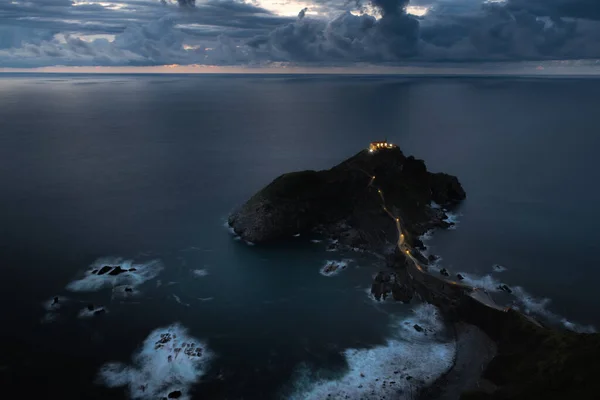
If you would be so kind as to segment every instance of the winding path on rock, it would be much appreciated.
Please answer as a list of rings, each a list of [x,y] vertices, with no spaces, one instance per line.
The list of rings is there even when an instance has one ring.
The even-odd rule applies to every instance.
[[[432,278],[444,288],[443,284],[455,286],[456,288],[480,303],[488,307],[505,312],[510,309],[507,307],[503,307],[494,302],[494,301],[486,291],[480,288],[474,287],[435,275],[428,271],[428,266],[422,266],[416,258],[412,254],[413,250],[405,240],[405,236],[402,229],[402,225],[400,217],[392,214],[386,206],[383,190],[375,185],[376,176],[368,174],[366,171],[361,171],[372,177],[367,187],[373,187],[377,190],[378,194],[381,199],[382,207],[386,214],[394,220],[398,233],[397,248],[405,254],[410,261],[408,264],[408,273],[411,278],[419,281],[427,286],[441,296],[446,297],[447,295],[438,291],[428,281]]]

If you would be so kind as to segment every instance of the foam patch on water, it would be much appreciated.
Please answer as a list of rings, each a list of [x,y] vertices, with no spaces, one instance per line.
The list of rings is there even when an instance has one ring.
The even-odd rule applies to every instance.
[[[460,218],[461,214],[449,212],[446,212],[446,218],[443,220],[454,225],[457,225],[459,221],[459,216]]]
[[[180,299],[180,297],[174,294],[172,294],[172,295],[176,302],[184,306],[188,307],[191,305],[187,303],[185,303]]]
[[[111,300],[113,299],[128,300],[139,295],[141,293],[133,287],[128,285],[120,285],[112,288]]]
[[[323,240],[313,239],[312,238],[311,243],[321,243],[322,241]]]
[[[494,264],[492,267],[493,271],[496,272],[503,272],[507,270],[508,269],[503,266],[498,264]]]
[[[433,237],[434,230],[429,230],[420,236],[419,235],[419,239],[423,242],[425,242],[431,240]]]
[[[96,316],[100,316],[108,312],[108,311],[105,307],[101,306],[96,307],[94,306],[88,306],[90,307],[86,307],[79,312],[78,317],[81,318],[88,318]]]
[[[204,277],[210,274],[209,273],[206,269],[195,269],[197,270],[193,270],[192,273],[195,277]]]
[[[41,304],[46,311],[55,311],[63,307],[68,301],[67,297],[61,296],[54,296]]]
[[[232,235],[237,236],[237,235],[233,228],[229,223],[227,219],[225,219],[223,227],[224,226]]]
[[[336,275],[346,268],[348,265],[348,260],[334,261],[336,260],[327,260],[324,265],[320,270],[320,274],[328,277]]]
[[[115,387],[128,386],[131,399],[154,400],[168,397],[170,392],[181,400],[190,400],[189,388],[205,374],[212,355],[204,343],[188,335],[186,329],[177,323],[170,326],[153,331],[144,342],[141,349],[133,356],[132,365],[127,365],[115,362],[104,364],[99,373],[99,380],[108,387]]]
[[[400,399],[412,399],[413,392],[417,387],[430,384],[452,366],[456,349],[454,342],[444,342],[435,338],[433,334],[425,335],[425,332],[440,333],[443,328],[443,324],[434,306],[424,304],[417,307],[409,318],[393,321],[394,331],[393,337],[387,340],[385,345],[367,349],[347,349],[343,353],[348,365],[348,370],[338,379],[324,379],[316,377],[307,370],[301,370],[294,385],[293,395],[286,397],[291,400],[324,399],[346,399],[353,400],[377,398]],[[418,333],[413,327],[416,323],[424,330]]]
[[[502,283],[490,275],[480,276],[475,275],[470,273],[460,272],[460,273],[464,278],[462,282],[463,283],[476,288],[484,289],[489,292],[498,292],[502,290],[499,287]]]
[[[66,297],[62,296],[54,296],[47,300],[42,303],[42,307],[47,311],[45,315],[41,318],[40,323],[48,323],[56,321],[59,317],[58,311],[65,306],[65,304],[69,301]]]
[[[66,288],[71,291],[76,292],[93,292],[108,287],[113,287],[121,285],[126,285],[134,287],[154,278],[158,275],[163,268],[158,259],[143,263],[135,263],[131,260],[125,260],[121,258],[108,257],[96,260],[84,273],[83,277],[68,284]],[[110,275],[110,272],[99,275],[98,273],[104,266],[109,266],[113,267],[118,266],[127,271],[116,275]]]
[[[594,326],[585,326],[574,323],[561,316],[554,313],[548,309],[551,303],[550,298],[537,298],[528,293],[521,287],[509,287],[512,292],[511,295],[515,298],[520,307],[512,307],[528,315],[534,314],[541,317],[553,324],[560,324],[572,331],[584,333],[593,333],[597,331]],[[473,287],[484,289],[489,292],[501,292],[500,286],[504,284],[490,275],[480,276],[462,272],[460,273],[464,278],[463,283]]]
[[[522,306],[523,312],[526,314],[536,314],[544,318],[553,323],[560,323],[566,328],[573,331],[583,333],[595,333],[596,331],[595,327],[591,326],[585,326],[574,323],[552,312],[548,308],[551,303],[551,300],[547,298],[536,298],[528,293],[521,287],[512,288],[513,294]]]
[[[433,209],[440,209],[441,207],[440,205],[433,201],[431,201],[430,206]]]

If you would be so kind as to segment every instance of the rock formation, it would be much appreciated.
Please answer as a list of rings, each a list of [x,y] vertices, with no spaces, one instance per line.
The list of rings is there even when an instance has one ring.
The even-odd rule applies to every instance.
[[[391,296],[394,300],[408,302],[415,298],[431,303],[438,307],[449,322],[468,331],[474,329],[482,336],[495,342],[494,357],[482,374],[488,384],[462,395],[461,399],[488,399],[497,400],[520,399],[596,399],[600,390],[600,380],[596,379],[600,371],[600,335],[565,332],[549,328],[514,310],[497,306],[485,291],[477,291],[461,283],[449,282],[450,273],[444,269],[435,274],[427,272],[428,265],[437,257],[425,257],[418,250],[424,248],[418,237],[430,229],[449,226],[444,211],[464,199],[466,195],[457,178],[443,173],[428,172],[423,161],[404,155],[398,147],[370,152],[364,150],[329,170],[295,172],[282,175],[256,194],[229,217],[229,224],[244,240],[259,244],[275,242],[305,232],[316,231],[344,245],[380,252],[385,251],[388,270],[379,272],[372,283],[371,294],[378,300],[384,300]],[[397,247],[398,229],[394,218],[399,220],[408,256]],[[440,398],[443,388],[424,391],[423,398],[432,399]],[[509,293],[512,289],[502,284],[499,289]],[[452,389],[462,391],[463,387],[455,384]],[[431,207],[433,201],[442,207]],[[459,281],[465,278],[461,275],[456,275]],[[434,397],[426,394],[437,393]]]
[[[282,175],[256,194],[229,217],[229,224],[242,239],[258,244],[272,242],[291,237],[296,234],[316,230],[349,246],[370,249],[381,249],[383,245],[393,242],[397,234],[395,225],[382,208],[381,201],[372,182],[372,177],[376,177],[378,186],[385,194],[386,202],[394,207],[392,211],[402,219],[407,239],[416,247],[423,246],[417,238],[431,228],[450,226],[443,211],[430,206],[432,201],[448,207],[465,198],[465,193],[456,177],[441,173],[428,172],[423,161],[404,155],[398,147],[373,153],[364,150],[329,170],[292,172]]]

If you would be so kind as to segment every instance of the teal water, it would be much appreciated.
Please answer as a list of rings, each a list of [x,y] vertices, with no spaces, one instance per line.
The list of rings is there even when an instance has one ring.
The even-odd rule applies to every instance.
[[[37,384],[69,398],[118,398],[151,396],[137,387],[146,368],[140,365],[129,382],[117,373],[110,382],[98,381],[99,371],[111,361],[133,366],[132,357],[153,331],[179,322],[189,335],[211,351],[206,364],[174,366],[147,357],[145,362],[161,373],[151,379],[178,378],[194,398],[246,398],[316,397],[328,392],[360,397],[378,388],[372,377],[387,374],[377,362],[385,353],[403,361],[395,367],[426,380],[443,370],[451,350],[433,311],[402,304],[375,304],[365,293],[380,262],[376,257],[325,251],[325,244],[301,237],[277,248],[259,248],[235,239],[223,225],[230,211],[279,174],[292,170],[328,168],[361,150],[372,140],[385,136],[409,154],[425,159],[429,169],[458,175],[468,194],[456,230],[436,233],[428,243],[447,268],[472,274],[474,280],[487,276],[492,289],[497,281],[521,288],[517,303],[559,321],[563,318],[584,325],[600,325],[594,254],[600,192],[595,185],[600,171],[595,165],[599,123],[596,118],[598,80],[435,79],[231,76],[1,76],[0,81],[0,183],[2,292],[6,301],[0,306],[5,348],[1,351],[2,378],[23,389],[40,373],[51,378]],[[74,292],[66,288],[102,257],[122,257],[143,265],[156,261],[162,270],[136,287],[136,296],[116,297],[110,285],[94,291]],[[328,278],[318,273],[326,260],[353,259],[340,274]],[[89,302],[105,306],[109,313],[99,318],[78,319],[77,314]],[[431,327],[432,337],[415,336],[405,319]],[[55,296],[65,296],[65,306],[47,313],[42,304]],[[369,385],[359,388],[360,372],[367,372]],[[496,262],[507,268],[503,273],[491,272]],[[407,397],[412,385],[399,388]],[[122,386],[134,381],[130,391]]]

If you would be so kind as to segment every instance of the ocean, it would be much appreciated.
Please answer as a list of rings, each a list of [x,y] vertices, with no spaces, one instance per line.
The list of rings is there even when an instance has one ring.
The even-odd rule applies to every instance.
[[[426,235],[429,252],[442,256],[438,266],[464,274],[469,282],[496,292],[500,282],[514,289],[509,302],[523,311],[571,329],[589,332],[600,326],[600,299],[596,294],[600,273],[596,267],[600,193],[596,150],[600,148],[599,79],[548,78],[253,75],[4,75],[0,75],[0,287],[4,302],[0,303],[0,383],[17,388],[26,399],[41,390],[64,399],[153,399],[165,397],[221,399],[276,399],[369,398],[382,393],[409,399],[417,387],[432,381],[450,366],[455,348],[436,310],[430,306],[373,301],[368,292],[372,277],[384,264],[377,256],[355,252],[331,252],[319,237],[298,237],[279,246],[265,248],[240,241],[225,227],[228,213],[277,176],[288,171],[329,168],[367,147],[370,141],[386,138],[408,154],[424,159],[429,170],[458,175],[468,199],[452,214],[454,228]],[[320,270],[330,260],[348,265],[334,276],[324,276]],[[104,264],[136,270],[117,276],[96,273]],[[415,322],[426,329],[427,336],[413,329]],[[186,351],[201,347],[201,356]]]

